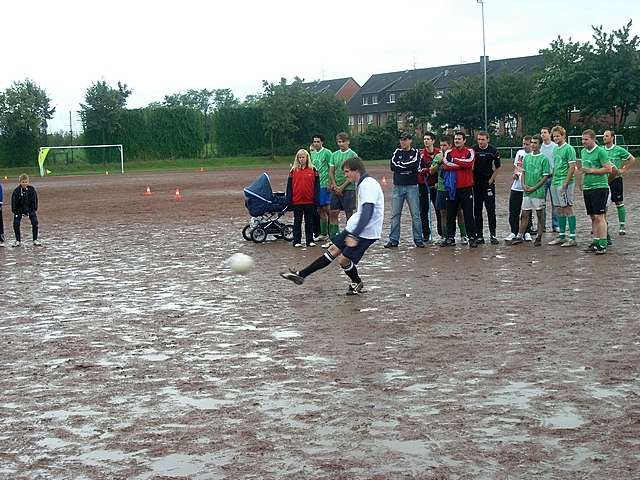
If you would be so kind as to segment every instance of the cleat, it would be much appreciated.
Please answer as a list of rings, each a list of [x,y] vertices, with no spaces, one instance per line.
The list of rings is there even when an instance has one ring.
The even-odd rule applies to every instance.
[[[302,244],[301,243],[296,243],[292,245],[296,248],[298,248],[302,247]]]
[[[314,247],[318,245],[314,242],[309,242],[308,244],[307,242],[307,247]]]
[[[540,235],[536,236],[534,243],[533,243],[535,247],[537,247],[541,246],[542,242],[542,237],[543,236]]]
[[[485,242],[484,237],[478,237],[475,239],[475,243],[478,245],[485,244]]]
[[[612,246],[613,244],[611,238],[607,238],[607,246]]]
[[[622,236],[625,235],[626,235],[626,231],[624,227],[621,227],[619,230],[618,234]]]
[[[325,235],[317,235],[319,236],[315,236],[313,240],[315,241],[313,242],[318,242],[323,241],[328,239],[329,238]]]
[[[357,295],[362,292],[363,288],[363,282],[358,282],[360,283],[351,283],[348,287],[346,294],[346,295],[351,296]]]
[[[14,241],[11,245],[11,247],[16,248],[21,246],[21,242],[19,241]]]
[[[479,244],[477,240],[478,239],[472,238],[469,241],[469,248],[477,248]]]
[[[461,244],[463,245],[467,245],[469,242],[469,238],[466,236],[461,236]]]
[[[384,248],[388,248],[386,249],[393,248],[397,248],[398,246],[398,244],[390,241],[384,245]]]
[[[440,247],[444,247],[455,246],[456,244],[455,240],[453,239],[445,238],[439,245]]]
[[[505,236],[504,241],[507,242],[511,242],[516,236],[516,234],[512,233],[510,233],[506,238]]]
[[[594,244],[593,243],[589,245],[584,249],[585,252],[590,253],[595,253],[598,247]]]
[[[297,285],[302,285],[304,282],[304,278],[299,275],[298,272],[292,271],[290,268],[288,272],[281,272],[280,275],[283,278],[291,281]]]
[[[526,241],[529,242],[533,240],[532,237],[533,231],[530,235],[530,233],[525,233],[523,238],[525,242]]]
[[[515,245],[524,242],[523,237],[522,237],[518,235],[511,241],[511,245]]]
[[[597,246],[594,252],[597,255],[601,255],[606,254],[607,250],[605,247],[603,247]]]
[[[562,242],[561,247],[573,247],[577,246],[577,242],[576,241],[572,239],[567,239],[563,244]]]
[[[548,241],[548,245],[554,246],[557,245],[561,245],[565,243],[566,242],[566,238],[561,238],[559,237],[549,242]]]
[[[36,239],[36,240],[33,241],[33,245],[36,246],[41,246],[43,245],[41,241]]]
[[[490,242],[492,245],[496,245],[499,244],[499,241],[496,236],[491,236],[490,238]]]

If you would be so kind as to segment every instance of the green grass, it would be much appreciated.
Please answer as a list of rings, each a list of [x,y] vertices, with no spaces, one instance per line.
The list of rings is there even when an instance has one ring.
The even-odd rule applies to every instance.
[[[198,170],[202,167],[206,170],[229,170],[262,168],[267,169],[275,167],[286,167],[293,161],[291,156],[281,157],[273,159],[269,157],[233,157],[198,159],[146,160],[124,161],[125,173],[138,172],[174,172]],[[115,162],[105,164],[95,164],[81,163],[70,165],[45,163],[45,168],[49,169],[52,176],[103,174],[107,171],[111,174],[120,174],[120,164]],[[0,180],[7,176],[9,180],[17,180],[18,175],[25,173],[33,177],[39,176],[39,169],[35,167],[20,167],[8,168],[0,167]],[[366,165],[386,165],[387,160],[366,161]]]

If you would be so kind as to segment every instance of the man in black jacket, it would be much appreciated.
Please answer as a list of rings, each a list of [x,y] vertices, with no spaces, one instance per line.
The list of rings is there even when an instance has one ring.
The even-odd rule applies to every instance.
[[[489,144],[489,133],[480,131],[477,135],[477,144],[472,147],[475,154],[474,177],[474,214],[476,234],[476,243],[480,244],[484,243],[483,225],[483,203],[486,209],[490,233],[490,239],[492,244],[499,244],[496,234],[496,214],[495,191],[495,179],[501,165],[499,152],[495,147]]]
[[[14,216],[13,225],[16,241],[11,245],[18,248],[21,244],[21,236],[20,227],[22,216],[28,216],[30,220],[32,227],[33,245],[38,246],[42,245],[38,238],[38,220],[37,216],[38,200],[37,194],[35,188],[29,184],[29,176],[23,173],[19,178],[20,185],[14,190],[11,199],[11,208]]]
[[[423,230],[420,215],[418,180],[418,174],[421,164],[421,156],[420,151],[412,147],[412,137],[410,133],[404,131],[400,136],[400,148],[396,149],[390,161],[390,168],[393,172],[393,183],[392,206],[391,222],[389,240],[384,248],[398,248],[400,237],[400,224],[402,211],[405,200],[408,204],[412,220],[412,226],[413,240],[417,248],[424,248]]]

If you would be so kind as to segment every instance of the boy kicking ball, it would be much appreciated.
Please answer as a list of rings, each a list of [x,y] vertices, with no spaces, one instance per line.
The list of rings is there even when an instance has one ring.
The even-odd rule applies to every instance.
[[[297,271],[290,268],[288,272],[279,273],[282,277],[300,286],[309,275],[328,266],[336,259],[344,272],[350,280],[346,295],[357,295],[363,290],[363,284],[356,266],[368,248],[381,237],[384,211],[384,197],[380,184],[367,174],[362,160],[358,157],[346,159],[342,166],[346,178],[357,187],[357,211],[349,218],[345,229],[337,235],[326,252],[305,268]]]
[[[37,216],[38,200],[37,194],[35,188],[29,184],[29,176],[25,174],[19,175],[19,184],[12,193],[11,202],[11,207],[13,214],[13,226],[16,240],[11,247],[21,247],[21,238],[20,225],[23,216],[28,216],[32,226],[32,237],[34,246],[42,246],[42,244],[38,239],[38,220]]]

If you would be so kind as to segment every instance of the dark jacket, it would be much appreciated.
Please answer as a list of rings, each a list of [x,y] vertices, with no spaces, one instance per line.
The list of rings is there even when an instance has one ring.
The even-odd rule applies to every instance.
[[[11,199],[11,206],[12,212],[16,215],[29,214],[36,213],[38,206],[38,199],[36,191],[34,187],[29,184],[25,190],[20,185],[13,191]]]
[[[421,155],[418,149],[412,148],[408,150],[396,149],[390,161],[390,168],[394,175],[393,181],[394,185],[418,185],[418,172],[420,168],[421,160]]]

